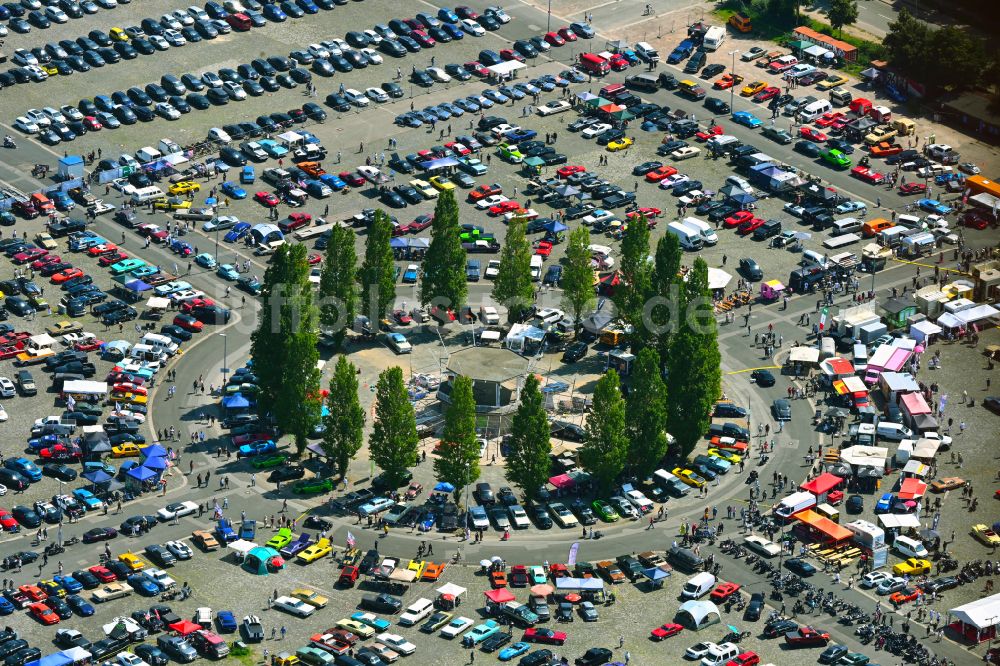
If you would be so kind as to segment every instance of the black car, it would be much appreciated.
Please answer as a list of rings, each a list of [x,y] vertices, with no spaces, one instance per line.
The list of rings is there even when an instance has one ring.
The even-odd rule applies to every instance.
[[[818,657],[818,663],[823,664],[834,664],[839,663],[840,659],[846,655],[849,651],[846,646],[836,644],[828,645]]]
[[[577,498],[568,506],[577,517],[582,525],[591,525],[596,524],[597,518],[592,509],[582,498]]]
[[[750,621],[757,621],[760,619],[765,603],[765,597],[763,593],[759,592],[755,592],[751,596],[750,600],[744,612],[744,619]]]
[[[82,585],[86,589],[94,589],[100,585],[100,580],[92,573],[85,569],[72,572],[72,577]]]
[[[739,270],[744,276],[753,281],[758,281],[762,279],[763,275],[761,268],[755,260],[751,258],[741,258],[739,261]]]
[[[578,425],[567,421],[556,420],[551,423],[550,434],[561,439],[578,442],[583,442],[586,435],[585,429]]]
[[[512,636],[505,631],[501,631],[489,637],[481,643],[480,647],[483,652],[490,653],[497,651],[511,640]]]
[[[400,611],[402,607],[402,603],[400,599],[388,594],[383,593],[376,595],[366,595],[361,598],[360,606],[365,609],[390,614],[394,614]]]
[[[34,509],[23,505],[13,506],[11,513],[16,521],[21,525],[28,528],[38,528],[41,524],[41,518]]]
[[[546,507],[542,504],[531,504],[526,508],[529,515],[539,529],[546,530],[550,529],[554,525],[548,514]]]
[[[769,638],[775,638],[783,635],[789,632],[794,631],[798,628],[797,623],[791,620],[785,619],[778,619],[780,620],[769,621],[765,626],[763,633],[764,637]]]
[[[821,151],[820,147],[816,144],[807,140],[801,140],[795,143],[794,150],[799,153],[811,158],[815,158],[818,157]]]
[[[66,482],[75,480],[78,476],[77,471],[66,465],[54,463],[49,463],[42,466],[42,474]]]
[[[155,516],[137,515],[128,518],[121,523],[119,531],[124,534],[132,534],[134,529],[138,529],[139,533],[143,533],[151,529],[156,526],[157,521]]]
[[[751,374],[751,380],[755,382],[758,386],[765,387],[775,386],[775,376],[768,370],[754,370]]]
[[[570,344],[563,353],[562,362],[566,363],[570,363],[578,361],[585,357],[589,348],[586,342],[581,341],[577,341]]]
[[[951,576],[935,578],[934,579],[921,586],[925,592],[940,592],[952,589],[958,586],[961,582],[956,578]]]
[[[575,659],[574,666],[599,666],[613,660],[613,654],[610,649],[604,648],[594,647],[589,649],[581,656]]]
[[[146,547],[144,552],[148,557],[161,566],[171,566],[176,562],[176,558],[165,546],[158,544],[153,544]]]
[[[864,508],[864,499],[862,495],[854,494],[849,496],[845,504],[845,509],[848,514],[859,514],[863,512]]]
[[[152,666],[165,666],[169,661],[168,656],[155,645],[144,643],[131,648],[134,654]]]
[[[792,558],[785,561],[784,566],[791,571],[803,577],[809,577],[816,573],[816,568],[811,564],[800,558]]]
[[[274,483],[300,479],[304,477],[305,471],[303,467],[296,465],[286,465],[275,469],[269,474],[268,481]]]
[[[104,527],[97,527],[83,533],[82,538],[83,543],[94,543],[112,539],[117,536],[117,532],[114,528]]]

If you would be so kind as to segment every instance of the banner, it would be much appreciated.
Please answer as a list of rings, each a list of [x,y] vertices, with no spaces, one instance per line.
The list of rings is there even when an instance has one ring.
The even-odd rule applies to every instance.
[[[576,564],[579,547],[579,542],[574,542],[570,548],[567,560],[567,566],[572,568]]]
[[[821,315],[819,323],[819,330],[822,331],[824,330],[826,320],[828,315],[829,309],[828,307],[824,307],[821,312]]]
[[[346,541],[349,548],[354,548],[356,544],[356,539],[354,535],[349,531],[347,533]]]

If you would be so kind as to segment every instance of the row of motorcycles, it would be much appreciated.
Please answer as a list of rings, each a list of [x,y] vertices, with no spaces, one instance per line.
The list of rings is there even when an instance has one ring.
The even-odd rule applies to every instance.
[[[885,650],[900,657],[906,662],[931,666],[938,663],[936,658],[932,658],[929,650],[918,642],[915,636],[902,632],[896,632],[890,627],[865,624],[854,631],[862,645],[867,645],[874,642],[875,650]]]

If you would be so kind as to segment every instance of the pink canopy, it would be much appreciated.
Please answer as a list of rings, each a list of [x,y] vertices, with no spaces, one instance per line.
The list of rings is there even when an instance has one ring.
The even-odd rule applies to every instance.
[[[556,476],[550,477],[549,482],[558,489],[567,489],[572,488],[575,484],[574,480],[567,474],[561,474]]]
[[[498,588],[484,592],[485,597],[491,602],[498,604],[509,602],[515,600],[515,595],[506,588]]]

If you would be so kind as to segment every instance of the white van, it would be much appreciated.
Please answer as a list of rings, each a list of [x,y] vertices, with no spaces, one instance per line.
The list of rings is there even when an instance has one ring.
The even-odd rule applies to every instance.
[[[869,355],[868,354],[867,345],[860,343],[853,344],[853,363],[856,373],[860,374],[865,372],[867,368]]]
[[[816,496],[806,491],[798,491],[784,498],[774,506],[773,511],[776,516],[783,519],[787,519],[797,513],[811,508],[816,505]]]
[[[651,45],[646,42],[638,42],[635,46],[635,51],[639,58],[646,62],[658,62],[660,58],[656,50]]]
[[[162,157],[162,153],[150,146],[146,146],[136,151],[135,155],[137,160],[143,164],[151,162]]]
[[[701,236],[702,240],[705,245],[716,245],[718,241],[718,237],[715,231],[710,225],[703,221],[692,217],[686,217],[681,222],[686,226],[697,232]]]
[[[399,624],[405,626],[412,626],[424,619],[433,611],[434,605],[432,601],[425,598],[420,598],[407,607],[399,619]]]
[[[925,546],[919,540],[904,536],[897,536],[894,542],[893,546],[895,550],[905,557],[924,558],[928,558],[928,552]]]
[[[813,250],[805,250],[802,254],[802,260],[800,261],[800,265],[807,266],[813,263],[823,269],[828,268],[829,260],[825,255]]]
[[[144,204],[150,201],[152,201],[165,198],[165,194],[159,187],[153,186],[148,186],[150,187],[139,188],[134,191],[131,196],[131,204]]]
[[[538,281],[541,279],[541,275],[543,264],[543,258],[539,255],[533,255],[530,260],[530,273],[532,281]]]
[[[682,589],[681,597],[685,599],[697,599],[708,593],[716,583],[716,579],[713,574],[706,572],[701,572],[688,580]]]
[[[819,100],[809,104],[798,112],[799,121],[803,123],[809,123],[826,113],[832,111],[832,105],[830,100]]]
[[[911,439],[915,437],[913,431],[901,424],[890,422],[880,422],[876,428],[876,434],[878,438],[896,441],[900,441],[904,439]]]
[[[726,147],[739,142],[738,141],[737,137],[730,135],[718,135],[708,140],[706,146],[713,152],[721,152],[725,151]]]
[[[153,333],[147,333],[140,339],[140,343],[150,346],[169,355],[175,354],[178,349],[178,345],[165,335]]]
[[[739,647],[732,643],[726,643],[710,646],[708,651],[701,661],[702,666],[721,666],[739,655],[740,651]]]
[[[153,346],[144,344],[137,344],[130,350],[130,356],[134,359],[145,362],[158,362],[162,363],[166,362],[166,354]]]
[[[849,234],[855,234],[861,231],[863,224],[858,218],[849,217],[834,222],[831,232],[831,236],[839,236]]]
[[[685,225],[678,222],[671,222],[668,226],[668,232],[676,236],[682,249],[694,251],[700,250],[703,246],[703,240],[699,232]]]

